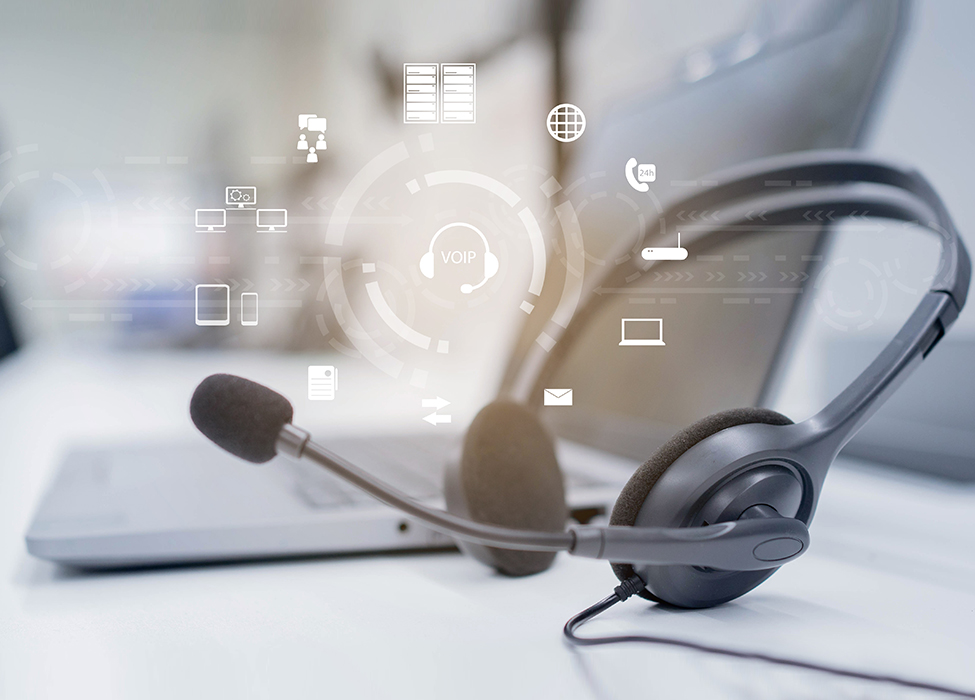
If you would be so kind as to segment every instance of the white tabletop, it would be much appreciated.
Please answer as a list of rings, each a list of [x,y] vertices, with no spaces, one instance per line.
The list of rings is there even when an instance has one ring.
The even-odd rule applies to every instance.
[[[561,556],[547,573],[523,579],[503,579],[456,553],[353,557],[96,574],[70,572],[28,556],[23,539],[31,514],[65,447],[72,442],[191,436],[186,402],[197,381],[212,371],[237,371],[300,394],[304,358],[246,354],[173,353],[79,354],[68,349],[30,348],[0,366],[0,698],[344,698],[619,698],[628,697],[789,698],[859,698],[938,697],[931,694],[650,645],[623,645],[576,651],[564,645],[560,629],[569,616],[609,594],[616,582],[607,564]],[[811,552],[738,601],[705,611],[665,611],[635,597],[582,630],[587,634],[627,631],[660,634],[975,689],[975,490],[840,463],[831,474],[811,534]],[[387,390],[382,416],[373,407],[349,405],[331,425],[336,434],[382,425],[409,428],[417,423],[416,394]]]

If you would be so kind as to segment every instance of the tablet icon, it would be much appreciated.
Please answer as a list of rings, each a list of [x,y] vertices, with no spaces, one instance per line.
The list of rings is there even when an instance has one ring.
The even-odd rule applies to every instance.
[[[225,284],[198,284],[195,288],[195,321],[197,326],[227,326],[230,322],[230,286]]]
[[[680,246],[680,234],[678,231],[678,242],[677,247],[652,247],[644,248],[641,253],[644,260],[686,260],[688,256],[688,251]]]
[[[636,158],[631,157],[627,162],[625,168],[625,174],[628,184],[635,190],[641,192],[649,192],[649,186],[647,183],[656,181],[656,169],[654,164],[638,164]]]

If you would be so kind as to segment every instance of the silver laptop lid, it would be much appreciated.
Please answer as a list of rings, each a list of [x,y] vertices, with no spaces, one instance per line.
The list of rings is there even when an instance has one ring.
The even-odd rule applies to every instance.
[[[877,3],[854,0],[807,0],[791,3],[767,2],[742,34],[688,57],[667,91],[634,100],[591,127],[570,169],[565,195],[576,204],[585,241],[587,290],[613,296],[580,336],[563,342],[573,343],[552,385],[574,390],[573,406],[544,408],[543,417],[557,435],[642,460],[679,429],[711,413],[728,408],[762,405],[778,380],[793,326],[804,310],[802,288],[813,281],[829,238],[825,226],[811,226],[802,232],[744,233],[737,242],[693,259],[661,263],[636,283],[642,289],[601,289],[598,282],[617,261],[611,258],[623,238],[633,243],[629,254],[638,255],[644,246],[674,246],[681,221],[664,226],[668,239],[648,241],[627,200],[636,203],[640,217],[653,217],[674,200],[690,193],[706,173],[759,157],[814,148],[848,147],[860,144],[906,28],[907,2]],[[523,396],[547,355],[538,339],[559,299],[543,297],[526,323],[504,377],[501,393],[532,402],[541,398]],[[655,164],[656,177],[648,192],[634,191],[623,167],[632,158]],[[657,319],[667,332],[651,343],[651,336],[628,336],[632,320]],[[561,289],[566,266],[553,263],[544,290]],[[707,212],[687,212],[687,224]]]

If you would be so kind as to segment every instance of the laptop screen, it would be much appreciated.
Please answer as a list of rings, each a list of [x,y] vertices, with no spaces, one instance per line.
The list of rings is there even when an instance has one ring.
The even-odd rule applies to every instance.
[[[638,240],[639,229],[648,230],[645,221],[634,227],[634,211],[651,219],[702,184],[697,178],[730,166],[774,154],[822,148],[853,147],[861,142],[904,30],[905,3],[832,4],[820,19],[797,34],[789,13],[779,13],[769,4],[768,27],[777,38],[746,60],[734,59],[722,66],[717,50],[705,76],[693,75],[659,92],[635,97],[594,124],[573,154],[572,169],[563,179],[567,197],[586,206],[577,210],[585,244],[586,275],[599,277],[619,263],[612,255],[623,238]],[[744,232],[726,245],[672,263],[664,252],[649,274],[638,273],[601,292],[599,311],[552,352],[544,387],[573,389],[573,405],[542,408],[542,416],[558,436],[643,460],[678,430],[714,412],[732,408],[763,405],[776,378],[793,322],[814,284],[828,238],[822,228],[804,226],[804,230]],[[500,392],[522,397],[540,336],[559,298],[541,297],[513,349]],[[716,213],[689,211],[661,229],[667,234],[641,244],[672,247],[682,229],[686,246],[697,221]],[[624,179],[624,167],[630,160],[654,164],[654,184],[645,190]],[[566,265],[550,265],[545,287],[559,289]],[[541,403],[542,387],[533,386],[528,401]],[[633,201],[629,210],[619,202]]]

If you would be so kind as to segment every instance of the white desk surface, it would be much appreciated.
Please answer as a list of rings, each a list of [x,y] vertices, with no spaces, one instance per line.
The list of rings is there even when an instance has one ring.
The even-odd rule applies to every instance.
[[[112,357],[33,347],[0,366],[0,698],[413,698],[919,698],[937,695],[649,645],[622,645],[574,652],[562,642],[561,627],[569,616],[609,594],[616,582],[607,564],[561,556],[547,573],[520,580],[503,579],[455,553],[370,556],[98,574],[75,574],[28,556],[22,539],[33,510],[63,451],[70,442],[189,436],[195,432],[187,417],[188,398],[197,380],[214,371],[234,371],[282,386],[300,397],[304,359],[244,354],[130,353]],[[831,474],[813,527],[811,552],[738,601],[707,611],[665,611],[633,598],[582,630],[588,634],[626,631],[676,635],[700,641],[975,688],[975,490],[839,464]],[[379,424],[408,428],[417,424],[416,395],[391,393],[378,416],[374,405],[346,405],[332,424],[336,434]],[[309,403],[298,404],[299,419]]]

